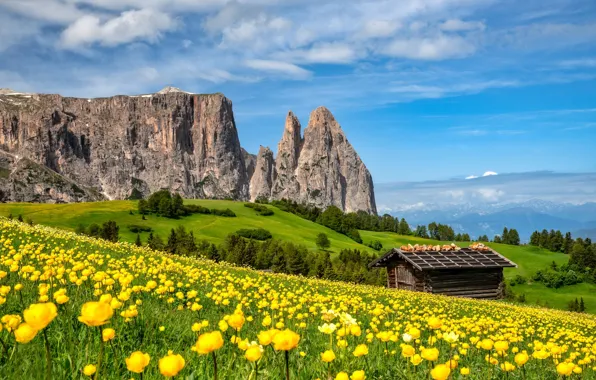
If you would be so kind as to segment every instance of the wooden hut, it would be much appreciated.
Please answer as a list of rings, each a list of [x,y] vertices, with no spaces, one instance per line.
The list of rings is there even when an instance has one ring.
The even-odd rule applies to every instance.
[[[493,299],[503,298],[504,292],[504,284],[503,267],[517,267],[517,265],[490,248],[478,243],[474,243],[468,248],[460,248],[454,245],[436,246],[403,246],[399,248],[394,248],[370,264],[369,267],[386,267],[388,275],[387,288],[394,288],[472,298]]]

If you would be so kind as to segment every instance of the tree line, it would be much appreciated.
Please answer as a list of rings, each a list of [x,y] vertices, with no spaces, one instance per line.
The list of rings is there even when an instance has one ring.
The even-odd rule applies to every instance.
[[[181,196],[177,193],[173,194],[168,190],[165,189],[152,193],[147,200],[141,198],[138,203],[138,212],[144,216],[151,213],[168,218],[177,218],[197,213],[202,214],[210,214],[227,217],[235,217],[236,215],[233,211],[228,208],[223,210],[217,209],[211,209],[198,205],[185,205]]]
[[[269,270],[273,272],[299,275],[358,283],[382,285],[386,283],[386,271],[382,269],[369,270],[367,265],[377,257],[359,250],[342,250],[336,258],[332,259],[329,252],[310,252],[306,246],[275,239],[269,239],[262,241],[243,237],[236,233],[228,235],[221,244],[217,245],[206,240],[197,240],[191,231],[187,232],[183,225],[176,228],[172,229],[166,241],[162,240],[158,234],[149,233],[147,244],[150,248],[184,256],[204,257],[217,261],[223,261],[260,270]],[[317,241],[325,246],[325,242]]]
[[[541,232],[535,231],[531,234],[529,244],[535,246],[547,249],[554,252],[561,252],[567,254],[571,253],[574,243],[571,232],[566,232],[564,236],[560,230],[552,230],[548,231],[544,228]]]

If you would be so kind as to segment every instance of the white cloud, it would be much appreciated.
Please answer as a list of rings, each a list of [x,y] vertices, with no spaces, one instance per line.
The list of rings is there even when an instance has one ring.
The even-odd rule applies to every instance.
[[[369,20],[365,22],[361,32],[360,32],[359,36],[366,38],[388,37],[392,35],[395,31],[401,27],[401,23],[396,21],[380,20]]]
[[[319,44],[307,49],[300,49],[281,52],[274,55],[278,59],[301,63],[313,63],[336,64],[345,64],[353,62],[357,59],[358,55],[354,48],[347,44],[341,43],[325,43],[323,44]]]
[[[446,21],[440,25],[440,29],[446,31],[455,32],[460,31],[485,30],[485,23],[478,21],[463,21],[459,19],[451,19]]]
[[[159,39],[163,32],[174,29],[177,25],[176,21],[167,14],[157,11],[149,9],[122,12],[118,17],[112,18],[104,22],[97,16],[91,15],[86,15],[78,19],[63,32],[61,38],[61,46],[65,48],[71,49],[89,45],[98,44],[106,46],[114,46],[138,40],[146,40],[150,42],[154,42]]]
[[[290,63],[278,61],[268,60],[247,60],[245,63],[246,66],[253,69],[268,72],[285,74],[295,78],[303,79],[311,76],[312,72]]]
[[[462,58],[475,52],[476,48],[471,42],[459,36],[450,36],[441,34],[433,38],[424,37],[402,38],[398,38],[394,40],[384,49],[383,53],[390,56],[420,60],[438,60],[456,58]]]
[[[484,177],[497,175],[499,173],[497,173],[493,171],[486,171],[482,176]]]
[[[478,178],[478,177],[474,175],[470,175],[470,176],[465,177],[465,179],[473,179]]]
[[[493,202],[499,201],[505,194],[504,190],[489,188],[481,188],[474,191],[481,198],[486,201]]]

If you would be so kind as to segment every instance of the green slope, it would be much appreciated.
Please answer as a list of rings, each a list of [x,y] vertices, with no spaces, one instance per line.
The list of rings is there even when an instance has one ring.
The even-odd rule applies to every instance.
[[[118,201],[66,204],[28,204],[22,203],[0,204],[0,216],[6,216],[11,212],[15,217],[21,213],[25,219],[30,218],[36,223],[72,230],[80,223],[87,224],[96,223],[100,224],[111,219],[116,221],[121,227],[120,232],[121,240],[133,242],[136,236],[125,227],[130,224],[139,224],[151,226],[154,231],[165,239],[169,233],[170,229],[182,225],[193,232],[197,238],[219,243],[229,234],[243,228],[264,228],[270,231],[275,238],[305,245],[310,249],[316,250],[315,240],[318,233],[325,232],[331,241],[331,251],[337,253],[342,249],[358,249],[373,252],[369,247],[355,242],[345,236],[327,228],[271,206],[276,214],[266,217],[257,215],[255,211],[245,207],[243,202],[212,200],[185,200],[189,204],[197,204],[210,208],[229,208],[237,214],[236,218],[197,214],[179,219],[170,219],[149,215],[144,222],[136,212],[136,201]],[[589,312],[596,313],[596,284],[582,284],[555,289],[550,289],[539,283],[524,284],[514,287],[514,293],[525,293],[528,303],[546,303],[550,306],[565,309],[569,301],[583,296]],[[505,268],[505,276],[509,279],[519,274],[529,278],[535,272],[546,267],[554,261],[559,265],[569,261],[566,255],[530,246],[513,246],[489,243],[491,247],[516,263],[518,268]],[[442,242],[385,232],[359,231],[365,244],[378,239],[383,245],[383,251],[406,244],[445,244]],[[146,240],[148,233],[142,233],[142,241]],[[128,214],[131,209],[135,215]],[[458,243],[464,247],[466,243]]]
[[[596,284],[583,283],[571,286],[565,286],[559,289],[546,288],[542,283],[530,283],[523,285],[518,285],[513,288],[514,293],[519,294],[524,293],[528,303],[533,304],[539,303],[542,305],[547,304],[551,307],[566,309],[568,302],[578,298],[583,297],[587,307],[587,312],[596,313]],[[519,274],[529,279],[538,270],[548,267],[553,261],[560,265],[568,262],[568,256],[561,253],[556,253],[540,248],[532,246],[515,246],[492,243],[486,243],[492,248],[517,264],[518,268],[505,268],[504,273],[506,278],[510,279]],[[393,247],[397,247],[407,244],[446,244],[442,242],[385,232],[359,231],[365,244],[373,240],[378,240],[383,244],[384,250]],[[467,243],[458,242],[459,246],[466,246]]]
[[[196,214],[178,219],[169,219],[152,215],[146,216],[147,220],[143,220],[137,212],[137,201],[117,201],[63,204],[36,204],[20,203],[0,204],[0,216],[6,216],[11,213],[16,217],[21,213],[25,220],[29,217],[36,223],[72,230],[80,223],[87,225],[94,223],[100,224],[108,220],[115,220],[120,227],[121,241],[134,242],[136,235],[128,230],[127,225],[136,224],[149,226],[165,240],[172,228],[182,225],[188,230],[193,231],[197,238],[219,243],[229,234],[243,228],[263,228],[269,230],[276,239],[285,240],[304,245],[310,249],[316,249],[315,241],[317,234],[322,232],[327,234],[331,242],[330,250],[336,253],[343,249],[363,249],[373,252],[370,248],[357,243],[345,236],[327,228],[276,208],[268,205],[275,213],[271,216],[260,216],[253,210],[244,206],[243,202],[216,200],[186,200],[185,204],[197,204],[205,207],[221,209],[229,208],[236,213],[237,217],[231,218],[210,215]],[[148,233],[142,233],[141,240],[146,241]],[[134,215],[128,214],[132,210]]]

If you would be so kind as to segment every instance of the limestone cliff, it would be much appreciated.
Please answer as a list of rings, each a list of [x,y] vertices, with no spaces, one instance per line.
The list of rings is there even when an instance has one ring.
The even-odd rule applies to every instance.
[[[286,121],[286,129],[279,145],[279,150],[276,164],[279,169],[286,170],[282,186],[279,171],[277,176],[278,180],[274,185],[274,189],[284,189],[272,194],[273,199],[286,198],[324,208],[330,205],[334,205],[347,212],[364,211],[371,213],[376,213],[376,205],[374,195],[374,187],[371,175],[353,147],[348,141],[343,131],[329,110],[324,107],[319,107],[311,113],[309,123],[305,131],[303,141],[298,146],[295,131],[296,123]],[[295,170],[291,170],[296,161]],[[297,151],[298,156],[292,155]]]
[[[257,155],[255,167],[250,183],[250,200],[254,201],[262,197],[269,199],[271,195],[271,191],[275,175],[275,162],[273,152],[267,147],[261,146]]]
[[[162,188],[167,188],[189,198],[221,198],[248,199],[248,180],[233,115],[231,102],[221,94],[205,95],[190,94],[170,88],[163,93],[135,96],[121,96],[93,99],[70,98],[57,95],[36,95],[12,93],[0,95],[0,149],[17,157],[25,157],[48,168],[81,186],[95,189],[109,199],[120,199],[141,197]]]

